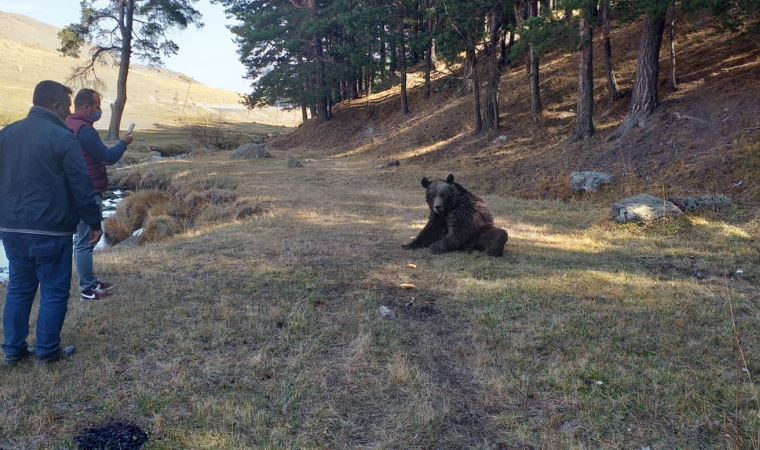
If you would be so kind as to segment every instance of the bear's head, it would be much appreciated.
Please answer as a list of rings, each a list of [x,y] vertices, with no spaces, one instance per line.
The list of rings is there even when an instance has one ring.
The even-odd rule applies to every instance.
[[[454,182],[454,174],[449,174],[445,180],[438,180],[432,181],[425,177],[421,179],[421,186],[426,189],[426,201],[431,211],[437,214],[445,214],[457,207],[459,200],[459,191],[457,186]]]

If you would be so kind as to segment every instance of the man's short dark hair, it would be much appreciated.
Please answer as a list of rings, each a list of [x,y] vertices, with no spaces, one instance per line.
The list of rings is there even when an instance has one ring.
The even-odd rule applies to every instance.
[[[33,97],[33,105],[41,107],[52,108],[57,103],[64,103],[70,101],[69,96],[72,95],[72,90],[68,87],[60,83],[50,80],[46,80],[37,84],[34,90]]]
[[[87,105],[93,106],[95,101],[95,96],[102,97],[100,93],[92,89],[84,88],[79,91],[76,95],[74,101],[74,105],[76,109],[80,108]]]

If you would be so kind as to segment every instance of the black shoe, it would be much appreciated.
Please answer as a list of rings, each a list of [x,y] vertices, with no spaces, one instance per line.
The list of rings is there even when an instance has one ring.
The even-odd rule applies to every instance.
[[[48,365],[59,361],[69,357],[73,355],[76,351],[75,346],[68,346],[63,349],[59,348],[56,352],[51,355],[43,357],[35,357],[35,365],[39,366],[42,365]]]
[[[80,292],[80,300],[85,301],[93,301],[102,300],[111,295],[109,292],[102,290],[98,290],[98,288],[90,288]]]
[[[3,365],[10,367],[15,366],[34,355],[34,351],[28,347],[27,350],[19,356],[11,357],[10,358],[6,355],[3,360]]]

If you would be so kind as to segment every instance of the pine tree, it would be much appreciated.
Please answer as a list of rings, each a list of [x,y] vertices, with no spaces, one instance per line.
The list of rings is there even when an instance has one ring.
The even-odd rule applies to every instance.
[[[657,86],[659,71],[659,57],[669,0],[645,0],[639,5],[644,15],[643,26],[640,40],[635,79],[629,110],[621,125],[608,137],[607,141],[616,139],[637,126],[643,126],[644,121],[649,117],[658,105]]]
[[[593,62],[593,30],[597,20],[597,0],[580,0],[577,5],[581,12],[578,22],[579,26],[580,50],[578,98],[576,113],[576,129],[571,141],[588,139],[594,135],[595,131],[593,121],[594,97]]]
[[[117,82],[117,96],[111,107],[112,113],[107,138],[114,140],[118,138],[120,125],[127,98],[127,81],[132,54],[152,65],[160,65],[162,56],[169,56],[177,53],[178,47],[166,34],[172,28],[185,28],[189,25],[203,26],[200,13],[191,6],[197,0],[120,0],[108,2],[108,5],[98,8],[96,0],[81,0],[81,20],[66,27],[58,34],[61,43],[60,52],[68,56],[79,57],[82,45],[91,44],[93,49],[87,62],[74,70],[70,79],[81,82],[93,76],[97,80],[96,65],[107,61],[109,57],[120,64]]]

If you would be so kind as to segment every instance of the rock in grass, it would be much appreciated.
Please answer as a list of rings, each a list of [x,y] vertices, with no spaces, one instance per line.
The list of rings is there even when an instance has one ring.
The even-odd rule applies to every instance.
[[[140,239],[145,230],[141,228],[132,233],[132,235],[123,241],[115,245],[115,247],[122,248],[126,248],[135,247],[139,245]]]
[[[508,139],[506,135],[500,135],[493,140],[493,144],[502,144],[506,143]]]
[[[694,213],[692,212],[715,211],[730,206],[732,202],[730,197],[722,195],[699,195],[699,196],[680,198],[670,198],[669,200],[684,212]]]
[[[254,143],[250,143],[239,146],[231,155],[231,159],[254,159],[271,158],[272,156],[266,149],[266,145],[262,144]]]
[[[380,314],[383,318],[391,320],[395,319],[395,315],[394,311],[384,305],[381,305],[378,310]]]
[[[649,222],[660,218],[669,217],[675,217],[684,214],[678,207],[671,202],[648,194],[642,194],[637,196],[631,197],[621,200],[613,205],[612,212],[612,218],[619,223],[635,222],[640,223]]]
[[[608,185],[614,183],[614,176],[608,173],[591,171],[582,171],[580,172],[572,172],[570,176],[570,188],[573,193],[579,193],[586,192],[591,193],[596,192],[604,185]]]
[[[303,166],[299,160],[294,158],[289,158],[288,163],[288,167],[291,168],[298,168],[303,167]]]

